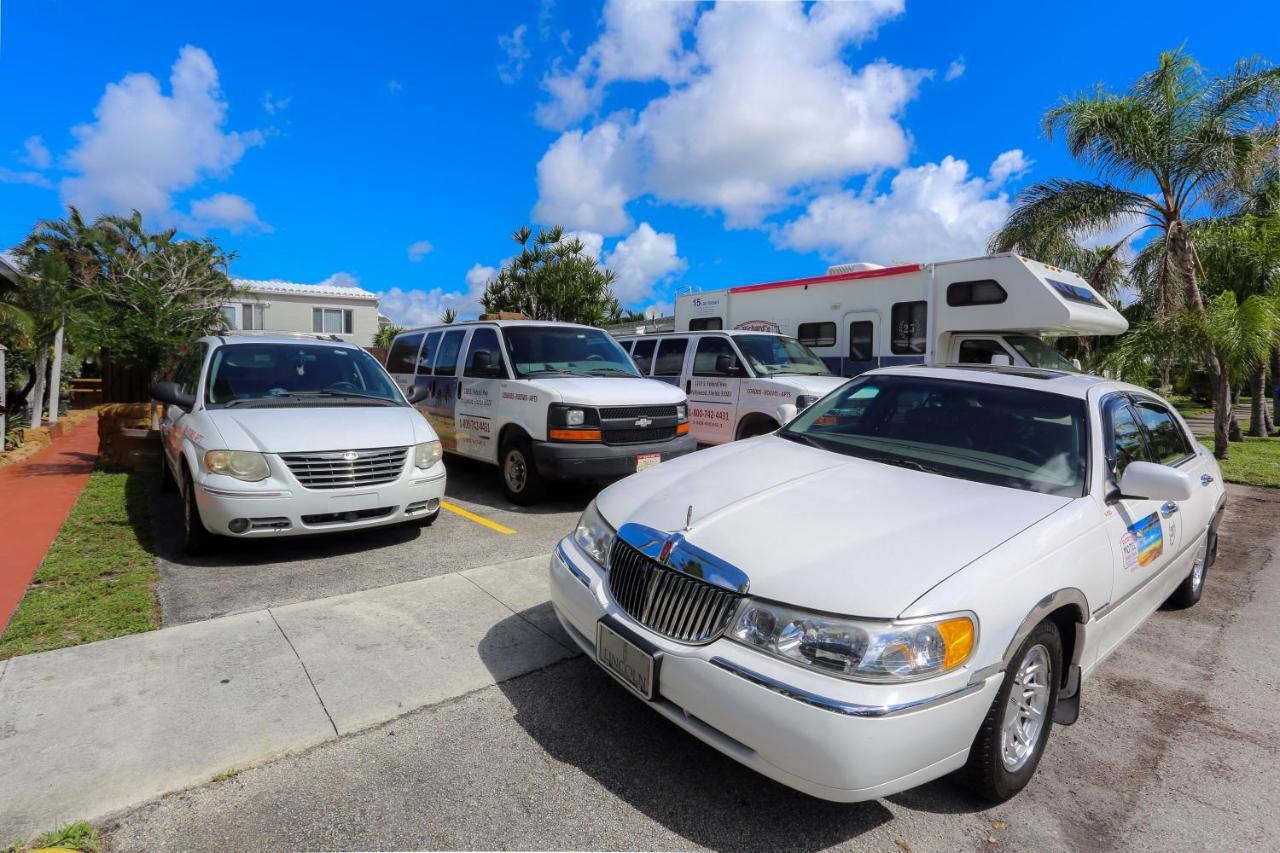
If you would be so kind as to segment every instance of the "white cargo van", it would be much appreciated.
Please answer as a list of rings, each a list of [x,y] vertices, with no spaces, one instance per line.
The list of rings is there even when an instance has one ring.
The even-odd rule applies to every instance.
[[[530,504],[541,498],[552,479],[607,480],[624,476],[697,449],[689,426],[686,396],[680,389],[641,377],[625,351],[605,331],[575,324],[495,319],[409,329],[395,337],[388,352],[386,369],[405,390],[420,386],[418,406],[438,434],[446,452],[500,465],[505,494],[515,503]]]
[[[847,381],[833,374],[818,356],[792,338],[774,333],[736,331],[646,334],[619,338],[641,373],[682,388],[688,396],[691,431],[699,444],[718,444],[771,432],[780,426],[775,413],[779,405],[789,403],[802,409]]]
[[[675,331],[748,330],[789,334],[821,357],[834,373],[848,377],[876,367],[904,364],[993,363],[1071,370],[1074,366],[1042,339],[1042,335],[1115,335],[1127,330],[1127,320],[1077,275],[1012,253],[960,260],[883,268],[873,264],[850,264],[831,268],[822,276],[736,287],[720,291],[684,294],[676,297]]]

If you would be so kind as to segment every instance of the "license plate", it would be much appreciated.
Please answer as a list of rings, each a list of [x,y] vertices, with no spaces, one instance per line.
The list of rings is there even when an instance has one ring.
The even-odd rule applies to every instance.
[[[654,656],[648,653],[608,626],[603,620],[597,623],[596,655],[598,663],[608,672],[632,690],[647,700],[652,700],[656,693],[657,669]]]
[[[636,471],[640,472],[656,466],[661,462],[661,453],[638,455],[636,458]]]

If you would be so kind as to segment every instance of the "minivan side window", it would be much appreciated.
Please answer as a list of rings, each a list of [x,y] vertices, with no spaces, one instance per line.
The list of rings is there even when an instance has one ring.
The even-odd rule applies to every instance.
[[[1192,453],[1191,446],[1187,440],[1184,432],[1167,409],[1153,401],[1139,400],[1135,405],[1139,418],[1146,429],[1150,444],[1153,461],[1162,464],[1174,464]]]
[[[400,336],[394,339],[386,362],[386,368],[389,373],[398,374],[413,374],[415,362],[423,337],[421,333]]]
[[[437,376],[451,376],[455,374],[462,340],[466,333],[462,330],[454,330],[446,333],[441,341],[433,373]]]
[[[809,323],[799,323],[796,338],[799,342],[807,346],[828,347],[836,344],[836,324],[832,322],[811,322]]]
[[[664,338],[659,342],[654,371],[654,376],[680,376],[688,342],[687,338]]]
[[[895,303],[891,310],[891,353],[899,355],[922,355],[926,352],[927,329],[927,301],[916,301]]]
[[[501,349],[496,331],[491,328],[476,328],[472,335],[465,364],[464,376],[480,378],[507,378],[507,374],[502,361]],[[484,371],[476,369],[475,362],[477,353],[487,353],[490,369]]]
[[[867,361],[874,359],[874,348],[873,344],[874,326],[873,321],[852,321],[849,328],[849,359],[857,361]]]
[[[636,340],[631,354],[634,362],[642,375],[649,375],[652,365],[654,350],[656,343],[655,339]]]
[[[707,318],[699,318],[690,320],[689,327],[689,331],[704,331],[723,330],[723,319],[719,317],[709,317]]]
[[[418,375],[430,375],[434,357],[442,333],[438,331],[432,332],[427,335],[421,350],[419,354],[417,363],[418,367],[417,371]]]
[[[741,377],[741,365],[732,345],[729,340],[716,336],[708,336],[699,340],[695,354],[692,375],[704,377]],[[728,356],[731,362],[731,369],[727,371],[719,370],[721,356]]]

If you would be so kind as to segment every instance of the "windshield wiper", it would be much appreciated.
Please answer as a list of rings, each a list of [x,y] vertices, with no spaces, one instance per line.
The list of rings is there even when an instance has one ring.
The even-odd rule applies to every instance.
[[[316,393],[321,396],[332,397],[345,397],[374,400],[391,405],[399,405],[396,401],[383,396],[359,392],[349,391],[335,391],[327,389]]]
[[[540,369],[531,371],[521,371],[522,377],[528,377],[538,375],[573,376],[590,378],[592,374],[560,369]]]
[[[781,430],[775,434],[783,439],[802,444],[819,449],[827,449],[818,442],[806,435],[797,432],[786,430]]]
[[[612,374],[621,375],[629,377],[636,378],[636,374],[630,371],[620,368],[609,366],[594,369],[590,375],[600,375],[606,372]]]
[[[874,460],[879,462],[922,472],[945,476],[952,476],[950,473],[940,468],[923,463],[916,460],[902,457],[875,457]]]

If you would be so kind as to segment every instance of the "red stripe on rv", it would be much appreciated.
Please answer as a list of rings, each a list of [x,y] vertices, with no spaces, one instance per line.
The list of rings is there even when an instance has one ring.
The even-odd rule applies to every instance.
[[[898,275],[920,271],[924,267],[919,264],[910,264],[878,269],[857,271],[843,274],[821,276],[742,286],[730,288],[728,292],[733,293],[750,292],[771,289],[801,286]]]

